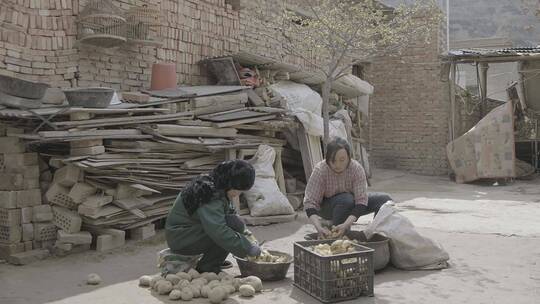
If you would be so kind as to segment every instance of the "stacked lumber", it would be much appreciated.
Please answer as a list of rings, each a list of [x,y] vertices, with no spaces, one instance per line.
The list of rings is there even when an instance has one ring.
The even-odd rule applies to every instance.
[[[23,147],[16,151],[23,152],[24,142],[38,150],[46,162],[41,176],[44,205],[48,207],[50,234],[47,245],[57,254],[63,255],[87,249],[92,245],[98,250],[108,250],[123,245],[126,235],[139,239],[150,237],[154,232],[154,223],[166,217],[179,191],[194,177],[202,173],[207,173],[222,161],[236,157],[236,151],[253,150],[263,143],[282,148],[286,141],[275,137],[275,131],[285,127],[293,120],[282,119],[284,110],[261,107],[247,108],[248,94],[244,92],[234,92],[225,94],[187,98],[148,98],[142,93],[124,94],[135,103],[125,103],[118,107],[111,107],[104,109],[76,108],[61,106],[46,106],[30,111],[22,109],[0,109],[0,120],[6,124],[23,128],[16,132],[11,127],[10,148]],[[17,245],[6,245],[3,252],[16,253],[21,251],[27,239],[22,236],[16,240]],[[33,180],[22,180],[39,191],[39,182],[37,177]],[[16,222],[16,232],[22,229],[22,223]],[[13,182],[13,179],[2,179],[1,183]],[[36,203],[42,205],[40,192]],[[26,243],[26,249],[34,249],[30,245]]]

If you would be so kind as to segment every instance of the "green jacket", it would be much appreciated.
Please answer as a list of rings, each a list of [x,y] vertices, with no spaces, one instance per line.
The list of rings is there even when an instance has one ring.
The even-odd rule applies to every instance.
[[[199,207],[194,214],[190,216],[184,206],[180,193],[168,215],[165,226],[167,243],[172,251],[182,252],[193,247],[193,244],[197,244],[201,242],[208,242],[208,237],[215,243],[227,251],[238,257],[246,257],[252,245],[248,239],[242,234],[238,233],[226,225],[225,214],[233,214],[236,212],[233,205],[228,199],[223,191],[220,191],[215,193],[211,201]]]

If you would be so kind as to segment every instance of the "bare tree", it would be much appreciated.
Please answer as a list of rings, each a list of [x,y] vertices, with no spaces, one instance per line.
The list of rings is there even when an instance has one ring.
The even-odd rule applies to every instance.
[[[418,0],[409,5],[401,5],[395,8],[388,7],[375,0],[276,0],[272,1],[259,1],[257,8],[258,14],[268,27],[274,30],[277,35],[269,35],[268,38],[277,41],[285,54],[300,57],[310,65],[324,74],[325,80],[322,84],[324,139],[325,146],[329,138],[329,99],[333,83],[348,73],[352,66],[377,56],[396,54],[413,43],[422,40],[428,41],[435,27],[440,23],[441,15],[434,0]]]

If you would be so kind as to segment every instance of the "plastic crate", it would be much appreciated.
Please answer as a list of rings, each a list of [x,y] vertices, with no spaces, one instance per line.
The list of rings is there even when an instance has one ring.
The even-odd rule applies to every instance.
[[[312,247],[319,244],[330,244],[335,240],[320,240],[318,241],[303,241],[294,243],[294,285],[312,296],[322,302],[327,303],[343,301],[357,298],[361,296],[373,296],[374,269],[373,264],[373,254],[374,250],[367,247],[354,244],[358,251],[330,256],[323,256],[316,253],[312,250]]]

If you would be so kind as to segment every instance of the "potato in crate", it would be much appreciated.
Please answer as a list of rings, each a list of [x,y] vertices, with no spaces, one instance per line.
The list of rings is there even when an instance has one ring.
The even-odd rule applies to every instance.
[[[373,256],[374,250],[364,246],[341,240],[319,240],[317,241],[302,241],[294,243],[294,285],[322,302],[327,303],[349,300],[362,296],[373,296],[373,283],[374,279]]]

